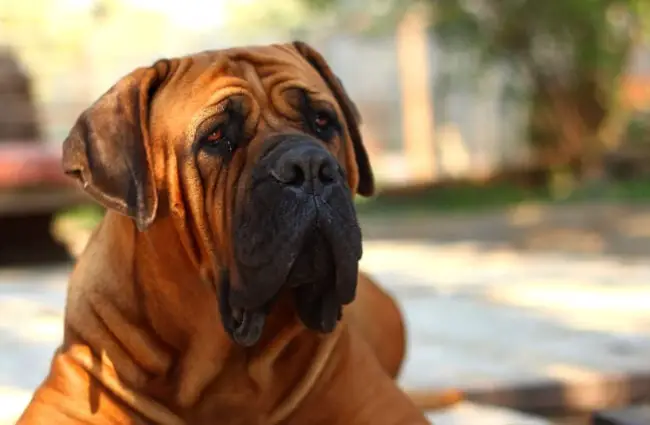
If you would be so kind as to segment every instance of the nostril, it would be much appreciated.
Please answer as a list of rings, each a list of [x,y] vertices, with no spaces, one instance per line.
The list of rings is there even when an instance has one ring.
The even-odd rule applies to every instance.
[[[305,174],[303,170],[298,164],[294,164],[291,168],[291,178],[285,183],[296,186],[301,186],[304,184],[305,180]]]
[[[279,183],[297,189],[303,190],[307,193],[320,194],[325,187],[334,185],[341,181],[342,176],[341,172],[340,165],[329,153],[320,148],[316,148],[312,146],[288,151],[281,155],[268,171],[272,177]]]
[[[297,163],[285,162],[275,169],[271,169],[270,173],[277,181],[283,184],[293,186],[301,186],[305,183],[306,177],[303,168]]]
[[[335,180],[334,170],[330,163],[325,163],[320,167],[319,171],[319,175],[318,177],[320,181],[324,184],[330,184],[334,182]]]

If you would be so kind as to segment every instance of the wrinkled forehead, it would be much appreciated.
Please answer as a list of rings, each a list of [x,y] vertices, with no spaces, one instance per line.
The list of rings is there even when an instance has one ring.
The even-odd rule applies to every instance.
[[[325,100],[334,100],[325,82],[314,68],[290,45],[271,45],[210,51],[206,51],[189,56],[179,58],[174,74],[166,90],[168,96],[173,98],[173,102],[188,101],[192,108],[201,107],[215,103],[227,96],[242,93],[252,96],[257,102],[264,104],[273,98],[282,97],[282,93],[290,88],[301,88]]]

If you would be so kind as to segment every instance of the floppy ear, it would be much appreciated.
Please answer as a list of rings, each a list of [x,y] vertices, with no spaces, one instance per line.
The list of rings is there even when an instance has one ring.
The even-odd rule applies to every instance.
[[[139,230],[144,231],[155,218],[158,205],[158,199],[151,162],[152,158],[149,134],[149,110],[151,99],[169,71],[169,62],[159,61],[151,67],[137,69],[119,81],[86,110],[79,117],[63,144],[63,152],[62,163],[64,172],[78,181],[86,192],[105,207],[134,218]]]
[[[355,105],[347,94],[340,80],[332,71],[323,56],[306,43],[300,41],[296,41],[292,44],[297,50],[319,73],[335,96],[344,114],[347,126],[349,130],[353,145],[359,174],[359,182],[357,191],[360,195],[368,197],[374,193],[375,189],[373,173],[366,150],[363,144],[359,128],[361,119],[358,110]]]

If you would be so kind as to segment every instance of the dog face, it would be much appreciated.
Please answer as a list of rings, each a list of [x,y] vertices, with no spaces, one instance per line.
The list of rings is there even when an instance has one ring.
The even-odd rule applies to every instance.
[[[374,189],[372,172],[360,136],[356,109],[321,55],[302,42],[289,44],[213,51],[180,58],[160,61],[148,68],[139,68],[121,80],[80,116],[63,146],[63,169],[81,182],[86,191],[102,204],[134,219],[140,231],[150,231],[150,226],[167,214],[182,231],[179,248],[188,250],[198,264],[209,264],[218,284],[219,307],[225,329],[237,343],[248,346],[258,341],[272,303],[282,294],[292,294],[298,316],[306,327],[325,333],[334,329],[344,305],[354,300],[361,249],[361,235],[353,204],[353,194],[370,195]]]

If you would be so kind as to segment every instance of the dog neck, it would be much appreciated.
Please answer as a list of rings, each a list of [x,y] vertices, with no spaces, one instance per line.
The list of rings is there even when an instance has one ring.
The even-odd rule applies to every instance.
[[[93,373],[89,364],[84,367],[106,387],[141,414],[160,423],[175,424],[180,416],[192,416],[191,412],[208,410],[216,414],[223,409],[246,409],[251,412],[250,400],[259,400],[258,412],[273,422],[280,420],[303,398],[322,369],[337,338],[338,332],[325,336],[316,335],[300,325],[287,298],[280,300],[271,313],[263,336],[256,346],[248,349],[235,345],[227,335],[221,323],[214,288],[206,284],[189,255],[172,248],[179,244],[173,227],[155,223],[146,233],[138,232],[128,218],[109,212],[99,226],[73,272],[70,283],[65,323],[66,331],[64,350],[79,353],[72,348],[85,345],[105,367],[102,376]],[[83,365],[90,360],[76,354],[76,361]]]

